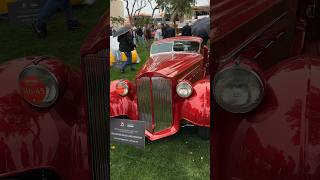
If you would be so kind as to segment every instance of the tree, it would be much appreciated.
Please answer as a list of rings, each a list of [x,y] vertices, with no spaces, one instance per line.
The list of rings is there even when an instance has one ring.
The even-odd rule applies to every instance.
[[[160,0],[157,2],[156,2],[153,0],[148,0],[149,5],[152,10],[152,15],[151,16],[153,19],[156,10],[160,8],[160,4],[159,6],[160,3],[161,5]],[[155,2],[155,6],[154,4]]]
[[[140,27],[142,27],[146,24],[151,24],[153,22],[151,18],[143,17],[139,18],[135,21],[135,26]]]
[[[171,18],[170,18],[173,23],[175,24],[175,22],[178,17],[182,17],[186,14],[190,13],[192,11],[192,7],[195,5],[196,1],[197,0],[155,0],[160,10],[161,10],[167,14],[169,14]]]
[[[125,19],[121,17],[120,16],[116,17],[111,16],[110,19],[110,20],[112,24],[112,25],[119,26],[123,26],[123,25],[125,21]]]
[[[129,20],[129,21],[132,26],[135,25],[134,19],[133,17],[140,14],[141,10],[146,7],[148,3],[147,2],[146,0],[124,0],[126,4],[126,9]],[[134,3],[132,4],[128,3],[130,2]]]

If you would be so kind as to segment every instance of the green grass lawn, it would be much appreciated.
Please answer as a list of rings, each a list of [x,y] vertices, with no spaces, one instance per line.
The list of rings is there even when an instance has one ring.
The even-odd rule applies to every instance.
[[[21,25],[15,25],[11,24],[6,20],[0,20],[0,63],[13,59],[31,55],[45,55],[54,56],[62,59],[66,63],[73,66],[79,67],[80,63],[80,48],[84,40],[101,16],[105,13],[108,1],[102,0],[97,0],[95,4],[91,6],[79,6],[74,8],[76,16],[83,25],[82,29],[72,32],[68,31],[66,26],[63,12],[58,12],[48,24],[48,30],[49,34],[47,39],[40,39],[34,34],[30,23]]]
[[[132,72],[131,70],[130,72],[130,67],[127,66],[126,68],[126,72],[122,74],[118,68],[112,67],[110,69],[110,80],[123,79],[127,79],[131,81],[133,81],[135,78],[135,76],[138,71],[144,64],[149,56],[149,52],[146,47],[147,46],[142,45],[141,46],[137,46],[137,51],[139,56],[141,60],[141,62],[137,64],[134,65],[136,70]]]
[[[206,141],[201,139],[197,136],[196,129],[192,127],[185,127],[180,129],[180,130],[177,134],[170,137],[151,142],[150,141],[146,142],[145,150],[139,149],[125,145],[117,144],[111,144],[110,156],[111,172],[111,180],[210,180],[210,151],[209,147],[210,141]]]
[[[125,145],[112,143],[110,148],[111,180],[173,180],[198,180],[196,179],[203,180],[210,179],[210,141],[206,141],[199,138],[197,135],[195,127],[184,127],[176,134],[172,136],[152,142],[148,141],[146,143],[145,149],[139,149]],[[125,74],[120,73],[119,69],[111,68],[110,75],[110,80],[121,79],[125,79],[134,80],[135,75],[145,62],[149,56],[149,52],[145,46],[138,46],[137,51],[141,59],[140,63],[135,65],[137,70],[135,72],[131,72],[129,66]]]

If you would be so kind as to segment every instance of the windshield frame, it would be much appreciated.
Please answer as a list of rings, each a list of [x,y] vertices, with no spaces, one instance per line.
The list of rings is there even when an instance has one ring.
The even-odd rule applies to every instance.
[[[183,54],[200,54],[201,47],[201,43],[199,41],[189,40],[180,40],[179,39],[175,40],[166,42],[162,42],[158,43],[157,41],[153,43],[152,44],[150,48],[150,56],[152,56],[160,54],[166,54],[170,53]],[[199,44],[199,46],[198,51],[194,52],[190,51],[174,51],[174,43],[177,42],[182,42],[180,41],[184,41],[195,42]],[[172,44],[171,51],[165,52],[160,52],[151,54],[151,47],[155,45],[156,44],[166,44],[164,43],[171,44]]]

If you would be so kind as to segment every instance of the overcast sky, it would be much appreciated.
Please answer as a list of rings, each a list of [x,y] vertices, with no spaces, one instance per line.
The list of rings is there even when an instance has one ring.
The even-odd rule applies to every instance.
[[[196,5],[198,6],[205,5],[209,5],[210,0],[196,0]],[[151,14],[152,12],[152,10],[149,4],[144,8],[143,8],[141,12],[147,13]],[[125,13],[124,15],[126,18],[127,14],[126,9],[124,12]],[[159,14],[159,12],[160,11],[156,10],[155,14]],[[126,4],[124,1],[124,8]],[[132,6],[132,5],[130,6],[128,6],[132,8]],[[133,2],[132,0],[131,2]],[[131,12],[131,9],[130,10]]]

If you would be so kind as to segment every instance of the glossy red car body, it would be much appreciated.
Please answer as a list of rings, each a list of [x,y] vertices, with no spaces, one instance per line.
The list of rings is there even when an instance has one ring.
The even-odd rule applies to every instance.
[[[90,124],[89,119],[92,118],[88,115],[90,111],[87,104],[90,99],[87,94],[90,89],[87,79],[89,73],[84,69],[90,69],[86,63],[87,56],[91,56],[100,50],[106,50],[108,44],[108,20],[106,15],[100,21],[95,29],[90,34],[81,50],[83,71],[76,69],[64,64],[61,60],[51,57],[45,57],[37,64],[35,60],[40,58],[37,56],[32,56],[6,62],[0,65],[0,82],[2,83],[0,91],[0,179],[6,179],[10,178],[19,179],[64,179],[69,180],[74,179],[85,180],[93,178],[96,179],[107,179],[107,168],[102,170],[98,166],[92,166],[92,159],[97,160],[94,154],[96,150],[92,146]],[[30,104],[23,99],[19,90],[19,75],[24,68],[32,64],[44,67],[56,75],[59,83],[59,96],[56,102],[48,108],[38,108]],[[97,163],[107,167],[107,158],[108,147],[104,147],[106,154],[104,158]],[[105,64],[98,63],[102,67],[108,63],[104,58]],[[94,168],[99,168],[103,173],[99,173]],[[91,59],[92,64],[95,64],[94,59]],[[105,144],[109,142],[104,138]],[[98,71],[96,76],[101,76]],[[96,126],[94,131],[99,131]],[[105,119],[100,122],[107,121]],[[103,129],[107,129],[106,125]]]
[[[146,137],[151,140],[155,140],[175,134],[180,129],[182,119],[197,126],[206,127],[210,127],[210,77],[207,70],[208,60],[206,48],[201,48],[201,53],[173,52],[156,54],[151,56],[136,76],[136,81],[141,78],[149,78],[160,77],[168,80],[172,83],[170,87],[170,94],[172,91],[172,97],[170,97],[170,101],[172,101],[172,110],[170,115],[171,126],[156,132],[154,130],[155,126],[154,113],[152,117],[152,130],[145,130]],[[125,116],[130,119],[135,120],[140,120],[139,115],[139,107],[136,83],[130,82],[130,91],[128,95],[124,97],[120,96],[116,93],[115,86],[119,80],[111,81],[110,92],[110,117],[121,117]],[[178,96],[176,92],[176,85],[182,81],[187,81],[192,84],[193,92],[191,96],[185,99]],[[194,37],[177,37],[173,38],[167,38],[154,43],[159,44],[166,42],[173,42],[177,40],[194,41],[201,43],[203,39]],[[153,105],[153,99],[148,102]]]
[[[220,71],[226,63],[229,63],[236,59],[245,59],[256,63],[261,67],[266,86],[265,93],[262,101],[258,107],[248,113],[240,114],[230,113],[213,103],[214,109],[213,114],[211,154],[212,159],[211,168],[211,179],[224,180],[315,180],[320,179],[320,108],[319,104],[320,96],[319,16],[316,12],[319,12],[319,1],[314,0],[304,1],[275,0],[243,1],[217,1],[213,2],[212,12],[213,46],[214,66],[212,66],[213,73]]]

